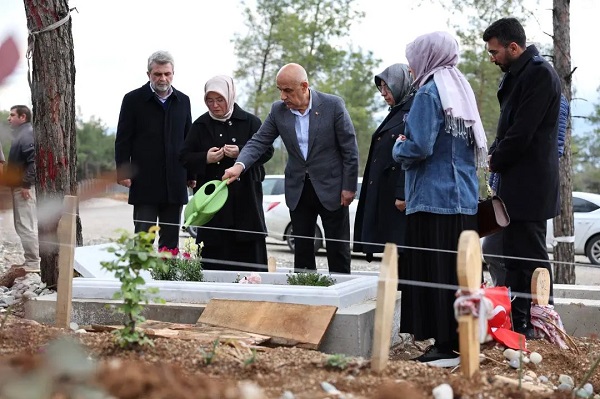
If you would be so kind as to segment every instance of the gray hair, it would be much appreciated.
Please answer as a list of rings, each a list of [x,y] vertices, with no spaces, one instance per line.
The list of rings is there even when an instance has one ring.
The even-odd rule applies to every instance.
[[[151,72],[153,64],[157,64],[161,65],[168,64],[170,63],[173,67],[174,70],[174,60],[172,56],[169,52],[165,51],[155,51],[148,59],[148,72]]]

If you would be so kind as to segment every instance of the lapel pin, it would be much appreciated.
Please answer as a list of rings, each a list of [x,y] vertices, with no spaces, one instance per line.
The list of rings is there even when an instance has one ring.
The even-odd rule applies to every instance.
[[[316,110],[315,115],[318,116],[319,114],[318,110],[317,112]]]
[[[233,125],[232,124],[231,120],[229,120],[228,123],[229,126]]]
[[[236,138],[235,137],[231,139],[234,144],[236,142]]]

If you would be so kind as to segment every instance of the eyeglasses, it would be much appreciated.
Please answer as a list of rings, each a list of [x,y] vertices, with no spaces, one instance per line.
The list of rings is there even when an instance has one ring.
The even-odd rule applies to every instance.
[[[215,104],[222,105],[227,102],[226,101],[223,97],[218,97],[220,98],[212,99],[213,98],[206,99],[206,104],[211,106]]]
[[[385,89],[386,91],[391,93],[391,91],[389,87],[386,83],[382,81],[381,84],[382,85],[377,86],[378,89],[380,93],[383,93]]]

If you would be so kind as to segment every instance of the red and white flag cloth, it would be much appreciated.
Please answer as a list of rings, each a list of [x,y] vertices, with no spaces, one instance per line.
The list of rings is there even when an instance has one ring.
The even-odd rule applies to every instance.
[[[511,306],[510,296],[508,287],[498,287],[484,288],[473,293],[464,295],[461,290],[457,290],[457,298],[454,304],[455,315],[458,320],[458,316],[471,314],[479,319],[479,330],[480,343],[491,341],[492,339],[510,348],[526,350],[526,340],[524,335],[512,331],[512,327],[510,318]]]
[[[566,334],[562,321],[560,317],[552,305],[537,305],[532,303],[531,310],[531,324],[533,325],[536,336],[546,339],[552,343],[557,345],[562,349],[569,349],[569,347],[563,339]]]

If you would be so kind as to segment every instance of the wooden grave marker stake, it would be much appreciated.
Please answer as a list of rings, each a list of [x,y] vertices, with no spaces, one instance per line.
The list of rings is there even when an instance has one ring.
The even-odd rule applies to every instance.
[[[268,257],[268,272],[276,272],[277,267],[276,262],[276,258],[272,256]]]
[[[457,260],[457,267],[458,281],[460,288],[465,294],[472,293],[480,289],[482,274],[482,259],[480,241],[479,235],[474,231],[469,230],[462,232],[459,238]],[[459,340],[460,362],[462,372],[465,377],[472,377],[479,367],[479,359],[480,349],[478,323],[476,318],[472,315],[461,315],[458,320],[459,332]],[[480,315],[480,317],[485,317],[485,315]]]
[[[57,232],[59,245],[58,264],[59,274],[57,284],[56,318],[55,323],[57,327],[64,328],[70,328],[70,324],[72,304],[72,284],[74,260],[74,253],[76,242],[76,219],[77,197],[68,195],[64,197],[63,206],[63,213],[59,221]]]
[[[376,372],[380,372],[384,370],[388,362],[390,347],[392,330],[392,326],[397,295],[398,271],[398,256],[396,244],[390,243],[386,243],[382,262],[380,268],[378,283],[374,325],[373,344],[371,362],[371,368]]]
[[[531,288],[532,298],[533,303],[537,305],[543,306],[547,306],[549,303],[550,281],[550,275],[548,270],[544,268],[536,268],[532,276]]]

